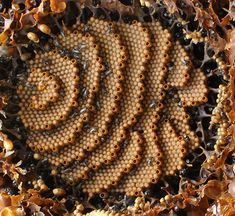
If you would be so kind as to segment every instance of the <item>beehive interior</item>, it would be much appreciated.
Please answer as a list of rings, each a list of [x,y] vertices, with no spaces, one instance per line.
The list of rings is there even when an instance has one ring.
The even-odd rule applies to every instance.
[[[157,21],[146,23],[135,22],[131,24],[111,22],[92,18],[86,24],[79,22],[71,29],[65,29],[65,35],[58,38],[59,46],[52,51],[40,52],[36,54],[35,58],[27,62],[28,68],[28,79],[25,83],[18,86],[18,91],[21,101],[20,105],[21,109],[20,116],[25,126],[29,130],[27,143],[29,147],[48,159],[52,166],[67,183],[73,184],[83,181],[83,191],[91,195],[107,191],[123,192],[128,195],[138,195],[142,190],[159,181],[160,177],[167,175],[173,175],[184,166],[184,156],[200,145],[200,141],[195,132],[190,127],[190,116],[186,111],[186,107],[194,107],[206,102],[208,90],[206,83],[206,77],[202,71],[192,66],[190,57],[179,42],[172,39],[170,33]]]

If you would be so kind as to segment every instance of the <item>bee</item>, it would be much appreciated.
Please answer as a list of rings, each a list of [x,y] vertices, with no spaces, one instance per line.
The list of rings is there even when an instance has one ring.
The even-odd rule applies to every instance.
[[[172,97],[173,96],[177,93],[177,89],[176,88],[172,88],[168,91],[168,95]]]
[[[120,209],[121,208],[117,205],[112,205],[114,206],[109,207],[109,209],[115,211],[119,211]]]
[[[79,164],[82,166],[87,167],[88,165],[89,164],[85,161],[84,161]]]
[[[71,52],[72,52],[72,56],[76,58],[79,58],[80,56],[80,51],[78,49],[74,48],[73,48]]]
[[[151,108],[155,108],[157,105],[157,101],[156,100],[152,100],[149,106]]]
[[[88,96],[89,90],[84,87],[83,89],[82,87],[81,93],[82,99],[84,99]]]
[[[84,42],[80,43],[78,46],[78,50],[85,49],[87,46],[88,45]]]
[[[118,125],[119,123],[119,117],[118,119],[117,117],[113,119],[113,123],[114,125]]]
[[[79,113],[81,114],[87,112],[89,110],[85,107],[81,109]]]
[[[66,51],[61,48],[59,48],[59,52],[58,50],[59,54],[61,54],[61,56],[65,56],[66,55]]]
[[[147,162],[148,166],[153,166],[154,160],[154,159],[155,158],[151,157],[147,159]]]
[[[172,71],[174,67],[174,63],[172,62],[170,62],[170,64],[169,62],[167,66],[169,71]]]
[[[89,30],[89,26],[88,25],[84,25],[83,30],[82,29],[83,33],[87,33]]]
[[[89,172],[88,175],[89,179],[90,178],[94,177],[94,173],[93,172]]]
[[[184,134],[183,136],[184,140],[188,143],[190,142],[190,139],[188,135]]]
[[[100,139],[102,143],[104,143],[106,139],[103,137],[100,138]]]
[[[93,133],[97,132],[97,129],[93,127],[92,126],[89,130],[89,133]]]
[[[188,60],[182,59],[181,61],[183,65],[189,65],[190,62]]]
[[[95,104],[98,110],[100,110],[101,106],[99,101],[96,101]]]
[[[104,94],[108,94],[108,92],[107,88],[103,85],[101,87],[101,92]]]
[[[44,59],[42,62],[42,64],[47,65],[51,64],[51,60],[47,59]]]
[[[25,84],[25,86],[31,90],[36,90],[36,87],[30,83],[26,81]]]
[[[85,61],[83,65],[83,69],[86,70],[88,69],[89,65],[88,61]]]
[[[159,120],[161,122],[163,122],[166,118],[167,120],[167,115],[166,114],[162,114]]]
[[[126,148],[129,143],[129,140],[124,140],[123,144],[123,148]]]
[[[57,157],[58,155],[58,153],[57,152],[53,152],[51,153],[53,157],[54,156]]]
[[[83,180],[79,181],[80,182],[76,185],[76,189],[79,190],[81,189],[84,183],[84,181]]]
[[[108,26],[106,32],[108,34],[112,33],[113,31],[113,30],[112,26]]]
[[[53,38],[53,42],[54,46],[61,49],[62,47],[58,40],[55,38]]]
[[[72,171],[72,169],[70,168],[66,168],[68,169],[61,170],[61,174],[67,173]]]
[[[108,71],[104,71],[101,76],[101,79],[103,79],[110,75],[112,72],[111,70],[106,70]]]
[[[177,105],[178,105],[178,107],[182,108],[182,101],[180,100]]]
[[[73,118],[77,115],[77,110],[74,110],[72,111],[70,116]]]

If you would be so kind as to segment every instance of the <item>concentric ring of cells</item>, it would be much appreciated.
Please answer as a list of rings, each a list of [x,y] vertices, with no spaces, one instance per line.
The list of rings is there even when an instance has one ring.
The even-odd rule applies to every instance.
[[[161,26],[160,22],[144,23],[134,22],[130,24],[118,22],[111,22],[91,18],[86,24],[79,21],[73,26],[72,30],[64,29],[65,34],[58,37],[56,51],[37,53],[35,58],[27,62],[28,68],[28,79],[26,83],[18,87],[18,93],[21,99],[21,109],[20,116],[28,131],[28,138],[27,143],[33,150],[41,152],[42,156],[48,158],[52,166],[67,183],[75,184],[83,180],[83,191],[91,195],[108,191],[122,192],[128,195],[139,195],[141,191],[158,182],[159,178],[166,175],[173,175],[184,166],[184,156],[200,145],[200,140],[190,126],[190,115],[186,112],[187,107],[197,106],[207,101],[206,77],[201,70],[193,68],[189,55],[181,44],[177,41],[173,41],[169,32]]]
[[[86,68],[86,73],[84,74],[80,66],[80,71],[79,78],[80,76],[79,86],[77,82],[73,90],[75,93],[69,93],[66,86],[72,88],[72,82],[70,81],[75,75],[73,76],[72,70],[78,70],[80,65],[76,65],[77,61],[76,59],[69,60],[67,56],[62,57],[58,51],[50,52],[37,55],[35,59],[31,60],[29,64],[29,74],[32,67],[47,71],[51,74],[58,77],[58,78],[65,87],[60,90],[60,100],[56,102],[46,110],[40,111],[47,120],[46,113],[53,109],[51,116],[55,115],[54,117],[50,117],[46,122],[52,118],[55,122],[58,118],[60,121],[54,129],[41,132],[35,131],[30,132],[28,142],[30,147],[34,149],[39,149],[41,152],[47,150],[57,151],[61,146],[70,145],[75,142],[76,134],[80,132],[84,123],[88,121],[89,112],[94,110],[92,104],[95,94],[99,87],[100,72],[103,70],[102,59],[98,54],[99,46],[94,42],[94,38],[88,34],[84,35],[74,32],[72,37],[76,37],[78,45],[86,44],[81,53],[79,62],[84,65],[88,62],[91,62]],[[34,118],[36,122],[34,125],[35,128],[37,124],[44,125],[41,121],[37,122],[37,118]],[[66,100],[71,101],[73,107],[70,105],[67,109]],[[25,109],[21,108],[29,113],[30,113],[29,108]],[[37,115],[38,111],[35,111],[35,115]],[[66,64],[68,64],[68,68],[66,68]],[[71,70],[70,67],[74,67]],[[25,117],[22,113],[23,118]]]
[[[160,176],[161,172],[160,165],[161,167],[161,152],[157,143],[158,142],[156,133],[155,132],[156,128],[156,124],[159,118],[159,113],[162,107],[161,103],[164,96],[164,88],[167,88],[164,85],[165,79],[167,72],[166,65],[168,61],[168,52],[171,45],[171,37],[169,33],[166,29],[163,29],[159,22],[149,24],[148,27],[151,32],[152,45],[150,49],[151,55],[145,76],[144,85],[145,83],[146,89],[145,96],[143,102],[143,108],[145,112],[141,115],[135,127],[137,130],[141,131],[144,138],[143,152],[142,159],[141,163],[132,174],[127,176],[123,182],[124,187],[118,187],[117,191],[121,192],[125,192],[129,195],[137,195],[140,190],[144,187],[146,188],[152,183],[157,182]]]
[[[96,39],[100,46],[101,50],[100,55],[104,61],[105,70],[101,73],[100,92],[96,97],[94,104],[95,110],[91,116],[90,123],[88,124],[86,129],[80,132],[79,137],[76,141],[75,145],[67,147],[60,151],[58,155],[50,155],[49,159],[52,164],[64,163],[68,163],[75,159],[80,160],[83,158],[79,156],[82,155],[85,150],[90,151],[102,143],[101,138],[108,134],[108,126],[112,119],[113,115],[119,111],[118,104],[122,90],[122,81],[124,78],[122,74],[122,68],[124,67],[127,56],[125,51],[125,47],[121,44],[119,36],[114,30],[111,23],[100,20],[92,19],[88,23],[89,31]],[[74,35],[66,32],[67,37],[60,37],[60,42],[62,46],[69,50],[74,50],[78,40],[72,36]],[[81,29],[85,26],[81,24],[77,28]],[[111,27],[112,31],[108,31]],[[107,40],[103,40],[106,36]],[[83,72],[87,74],[87,71]]]
[[[127,49],[128,56],[132,56],[126,61],[126,67],[124,72],[123,89],[125,89],[122,94],[123,98],[128,98],[121,101],[120,105],[120,109],[119,113],[114,121],[113,127],[110,128],[110,132],[107,137],[105,141],[100,147],[96,149],[86,158],[82,164],[72,169],[73,170],[65,175],[70,177],[70,179],[80,180],[82,178],[86,178],[87,172],[91,170],[91,169],[95,170],[103,164],[108,164],[116,158],[117,152],[120,148],[121,142],[122,144],[127,135],[125,129],[135,124],[136,122],[136,116],[142,112],[141,102],[143,99],[143,91],[144,93],[143,81],[145,69],[145,64],[149,57],[150,38],[146,28],[143,28],[140,23],[135,22],[131,25],[125,24],[119,24],[118,26],[119,34],[123,35],[121,39],[125,47],[129,47]]]

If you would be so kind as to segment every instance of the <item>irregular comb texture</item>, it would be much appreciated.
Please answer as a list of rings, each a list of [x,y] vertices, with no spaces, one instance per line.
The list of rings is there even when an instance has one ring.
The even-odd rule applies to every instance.
[[[18,87],[18,93],[21,99],[21,110],[20,117],[29,131],[28,145],[34,150],[40,151],[43,156],[48,158],[53,167],[66,182],[73,184],[83,180],[82,190],[91,195],[109,190],[117,192],[122,192],[128,195],[140,195],[142,190],[157,182],[162,175],[173,175],[183,167],[185,155],[200,145],[199,139],[195,132],[191,130],[189,123],[190,117],[185,108],[195,106],[207,101],[207,92],[205,75],[198,69],[192,68],[189,56],[179,42],[172,42],[170,33],[162,27],[159,22],[154,22],[143,25],[137,22],[130,24],[109,22],[92,18],[85,24],[78,21],[72,30],[64,29],[65,36],[58,36],[59,51],[40,53],[28,63],[28,82]],[[73,59],[69,60],[65,53]]]
[[[227,90],[225,85],[223,84],[219,86],[217,99],[216,101],[217,105],[215,109],[214,109],[212,113],[211,124],[213,125],[219,123],[220,123],[218,128],[217,131],[217,137],[215,145],[215,149],[217,150],[223,146],[226,142],[226,138],[229,132],[229,125],[227,122],[227,118],[224,112],[224,110],[229,111],[227,110],[226,109],[228,103],[229,103],[228,99],[229,97],[229,93]]]

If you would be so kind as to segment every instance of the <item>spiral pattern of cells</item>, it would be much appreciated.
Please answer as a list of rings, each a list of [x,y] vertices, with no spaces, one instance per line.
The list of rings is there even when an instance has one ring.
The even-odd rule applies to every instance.
[[[189,55],[179,41],[174,41],[169,31],[157,21],[145,24],[135,21],[131,24],[104,21],[92,17],[87,23],[78,22],[70,29],[64,29],[64,34],[58,37],[58,45],[52,51],[38,52],[35,57],[27,62],[28,79],[17,87],[21,102],[20,118],[28,130],[28,146],[43,157],[48,158],[52,168],[57,170],[58,175],[69,184],[75,184],[82,181],[82,190],[90,195],[102,193],[106,191],[122,192],[131,196],[137,196],[145,189],[159,181],[160,177],[167,175],[173,175],[185,165],[184,157],[200,145],[200,140],[190,126],[190,116],[187,112],[187,107],[197,106],[207,101],[206,77],[201,70],[193,67]]]

